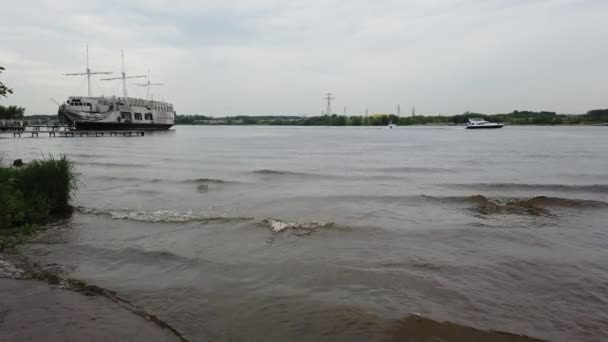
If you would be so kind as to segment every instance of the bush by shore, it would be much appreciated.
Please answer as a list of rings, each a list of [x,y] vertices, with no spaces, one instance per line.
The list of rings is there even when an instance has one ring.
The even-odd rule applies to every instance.
[[[74,170],[74,164],[64,156],[57,158],[50,156],[34,160],[20,167],[0,166],[0,250],[14,246],[37,230],[40,226],[69,215],[72,209],[69,203],[72,194],[77,188],[77,175]]]

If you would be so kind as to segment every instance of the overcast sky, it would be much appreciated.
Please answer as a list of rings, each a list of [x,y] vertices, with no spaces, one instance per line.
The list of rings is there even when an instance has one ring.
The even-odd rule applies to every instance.
[[[0,79],[14,89],[15,94],[0,103],[26,106],[28,114],[57,112],[49,97],[63,102],[69,95],[86,95],[85,77],[65,77],[63,73],[85,71],[85,45],[89,44],[91,69],[98,71],[120,72],[120,50],[125,49],[127,73],[143,74],[150,68],[152,81],[167,84],[152,90],[156,97],[172,102],[179,114],[233,115],[246,114],[319,114],[324,108],[323,93],[335,93],[334,111],[341,113],[345,105],[349,114],[361,114],[368,106],[370,113],[395,112],[398,103],[408,115],[414,105],[419,114],[476,112],[509,112],[515,109],[550,110],[566,113],[580,113],[592,108],[608,108],[608,0],[303,0],[299,1],[279,0],[43,0],[37,1],[21,0],[2,7],[0,14],[0,64],[7,68]],[[101,82],[96,76],[92,82],[94,95],[121,95],[120,82]],[[145,88],[130,85],[129,90],[131,96],[145,96]]]

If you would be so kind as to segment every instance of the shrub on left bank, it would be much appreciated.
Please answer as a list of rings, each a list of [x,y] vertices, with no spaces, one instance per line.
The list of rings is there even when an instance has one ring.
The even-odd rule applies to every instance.
[[[77,175],[74,169],[74,164],[64,156],[57,158],[49,156],[31,162],[21,167],[0,167],[0,250],[19,242],[38,227],[68,215],[71,211],[70,200],[73,193],[77,188]]]

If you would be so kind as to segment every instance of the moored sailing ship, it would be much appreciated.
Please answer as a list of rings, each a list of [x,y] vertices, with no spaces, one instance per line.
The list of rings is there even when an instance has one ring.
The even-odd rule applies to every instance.
[[[61,105],[59,111],[59,116],[66,121],[74,124],[75,128],[79,130],[115,130],[138,129],[163,130],[168,129],[174,125],[175,117],[175,112],[171,104],[166,102],[148,100],[125,97],[69,97],[65,104]]]
[[[123,68],[121,77],[101,79],[105,80],[123,80],[123,97],[114,96],[110,97],[97,97],[91,96],[91,86],[90,81],[91,75],[100,74],[109,74],[109,72],[92,72],[88,64],[88,47],[87,49],[87,65],[86,72],[82,73],[66,74],[67,75],[86,75],[88,82],[88,96],[71,96],[64,104],[60,105],[58,114],[61,119],[74,124],[75,129],[82,130],[127,130],[131,129],[164,130],[168,129],[174,125],[176,113],[171,103],[152,100],[149,95],[149,87],[153,85],[161,85],[156,83],[150,83],[149,76],[127,76],[124,70],[124,53],[122,61]],[[148,99],[133,98],[127,96],[126,80],[132,78],[147,78],[147,82],[139,85],[148,87]]]

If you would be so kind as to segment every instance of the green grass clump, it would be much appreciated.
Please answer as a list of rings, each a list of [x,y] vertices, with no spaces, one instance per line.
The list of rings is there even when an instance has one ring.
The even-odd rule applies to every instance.
[[[73,193],[77,188],[77,174],[74,170],[74,164],[64,156],[57,158],[49,156],[31,162],[21,167],[0,167],[0,250],[18,243],[35,231],[38,226],[46,224],[69,214],[72,209],[69,203]]]

